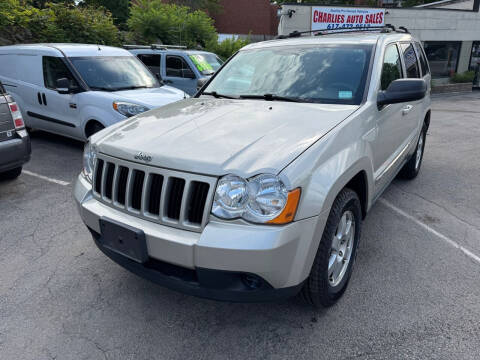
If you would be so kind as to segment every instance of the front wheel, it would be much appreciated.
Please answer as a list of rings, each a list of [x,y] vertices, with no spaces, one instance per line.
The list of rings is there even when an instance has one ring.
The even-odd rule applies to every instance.
[[[357,245],[360,238],[362,221],[360,200],[355,192],[347,188],[340,192],[334,202],[327,221],[311,271],[302,290],[301,294],[306,301],[316,307],[322,306],[327,307],[333,305],[342,295],[345,291],[352,273],[356,255]]]

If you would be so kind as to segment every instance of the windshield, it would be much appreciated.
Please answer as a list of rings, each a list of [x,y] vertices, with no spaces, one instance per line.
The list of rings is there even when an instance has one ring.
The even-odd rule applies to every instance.
[[[358,104],[362,102],[373,45],[319,45],[310,47],[300,46],[291,46],[257,49],[240,51],[215,77],[203,92],[217,96],[261,98],[268,100],[284,100],[325,103]]]
[[[159,84],[155,77],[150,73],[140,61],[133,56],[114,56],[112,57],[77,57],[69,58],[73,65],[86,83],[93,90],[115,91],[142,88],[150,88],[159,87]]]
[[[210,53],[204,53],[200,54],[195,54],[189,55],[190,58],[202,75],[211,75],[216,71],[223,65],[223,61],[219,57],[214,54]]]

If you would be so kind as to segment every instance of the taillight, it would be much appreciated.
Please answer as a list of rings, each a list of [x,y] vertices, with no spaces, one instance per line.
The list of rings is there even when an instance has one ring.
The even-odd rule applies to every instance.
[[[13,102],[8,104],[9,106],[10,112],[12,116],[14,123],[16,131],[17,130],[23,129],[25,127],[22,115],[18,106],[15,102]]]

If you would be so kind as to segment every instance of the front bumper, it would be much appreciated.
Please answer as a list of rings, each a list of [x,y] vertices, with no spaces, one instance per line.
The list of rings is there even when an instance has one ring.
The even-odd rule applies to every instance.
[[[0,172],[8,171],[21,166],[25,163],[29,161],[31,153],[31,146],[30,139],[26,130],[21,130],[17,132],[17,137],[10,140],[7,140],[0,142]]]
[[[318,246],[318,227],[323,228],[325,220],[323,216],[306,219],[283,226],[269,226],[217,221],[210,221],[201,233],[192,232],[161,225],[137,218],[114,209],[98,201],[92,196],[90,184],[80,174],[75,187],[74,194],[83,220],[92,233],[98,247],[113,260],[134,273],[170,288],[198,296],[229,301],[265,301],[294,296],[308,275]],[[99,221],[103,216],[128,226],[143,230],[146,239],[149,258],[147,263],[139,264],[102,246]],[[253,288],[250,279],[256,284]]]

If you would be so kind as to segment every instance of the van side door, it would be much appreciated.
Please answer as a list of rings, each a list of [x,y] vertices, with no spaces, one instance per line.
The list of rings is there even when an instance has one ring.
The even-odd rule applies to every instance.
[[[83,91],[72,73],[67,66],[64,59],[60,57],[47,56],[43,56],[42,61],[42,67],[45,87],[44,91],[43,104],[47,112],[46,117],[41,120],[48,124],[48,130],[53,132],[77,137],[81,135],[80,130],[81,121],[79,112],[78,97],[78,92]],[[60,94],[57,90],[57,80],[64,78],[69,80],[71,92],[67,94]]]
[[[165,84],[169,85],[184,91],[189,95],[193,95],[196,91],[197,87],[197,77],[194,72],[185,60],[184,58],[178,55],[168,55],[168,53],[165,57],[165,73],[164,80]]]

